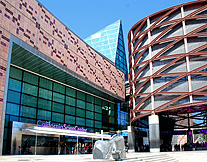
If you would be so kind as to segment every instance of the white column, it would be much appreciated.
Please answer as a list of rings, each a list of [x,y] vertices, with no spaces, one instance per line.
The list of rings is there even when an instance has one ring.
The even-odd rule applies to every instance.
[[[132,41],[133,39],[133,34],[131,30],[131,54],[134,52],[134,46]],[[135,83],[133,82],[132,89],[132,94],[135,95],[135,90],[136,92],[135,87]],[[135,63],[134,56],[131,55],[131,61],[132,67],[134,66],[134,61]],[[134,69],[135,68],[132,68],[132,81],[135,81],[134,80],[135,76]],[[136,106],[136,104],[135,97],[133,97],[133,110]],[[135,118],[135,113],[134,116]]]
[[[128,131],[128,140],[127,140],[129,147],[129,152],[135,152],[135,138],[134,127],[133,126],[129,126],[127,127]]]
[[[153,113],[148,119],[149,123],[149,136],[150,148],[150,152],[160,152],[160,139],[159,122],[159,117]],[[155,108],[154,95],[151,95],[151,107],[153,111]],[[154,91],[154,88],[153,77],[151,77],[150,80],[151,93],[155,92]],[[153,74],[153,65],[151,60],[149,64],[150,68],[150,76],[154,75]],[[153,47],[149,46],[149,58],[150,60],[153,56],[152,55],[152,48]],[[149,29],[148,34],[148,42],[150,45],[151,41],[151,33]],[[150,20],[148,17],[147,22],[148,30],[150,27]]]
[[[190,65],[189,56],[186,56],[186,62],[187,72],[190,72]],[[188,75],[188,80],[189,92],[192,92],[192,90],[191,77],[192,76]],[[185,37],[184,40],[185,52],[188,53],[189,52],[188,49],[187,37]],[[185,21],[183,19],[182,23],[183,27],[183,32],[185,36],[187,34],[186,29]],[[184,15],[184,10],[182,5],[181,10],[181,14],[182,18],[186,17]],[[193,101],[193,98],[191,94],[190,96],[190,103],[194,102]]]
[[[151,94],[154,90],[153,79],[151,76],[150,80]],[[154,104],[154,95],[151,95],[151,107],[153,111],[155,107]],[[153,65],[151,60],[149,64],[150,68],[150,76],[154,75],[153,74]],[[153,58],[152,57],[152,48],[153,47],[149,46],[149,59]],[[151,33],[149,29],[148,34],[148,43],[151,43]],[[150,20],[148,17],[147,22],[147,27],[150,28]]]
[[[150,152],[160,152],[160,138],[159,123],[159,116],[157,115],[151,115],[151,117],[150,115],[148,119],[149,121],[149,134],[150,148]]]

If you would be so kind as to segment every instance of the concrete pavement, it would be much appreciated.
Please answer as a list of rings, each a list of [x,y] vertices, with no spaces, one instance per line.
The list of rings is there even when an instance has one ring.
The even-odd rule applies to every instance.
[[[203,162],[207,162],[207,151],[179,151],[177,152],[171,152],[151,153],[129,153],[127,154],[127,158],[122,160],[122,161],[133,162],[161,162],[198,162],[196,161]],[[108,161],[106,160],[93,160],[93,156],[90,154],[85,154],[83,155],[5,155],[0,157],[0,162],[73,162],[77,161],[88,162],[97,162]],[[113,161],[115,160],[110,160]]]

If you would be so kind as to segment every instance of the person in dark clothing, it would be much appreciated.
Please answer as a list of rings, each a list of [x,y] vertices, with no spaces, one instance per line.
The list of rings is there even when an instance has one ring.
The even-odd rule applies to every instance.
[[[127,154],[128,152],[129,147],[128,143],[126,143],[125,147]]]

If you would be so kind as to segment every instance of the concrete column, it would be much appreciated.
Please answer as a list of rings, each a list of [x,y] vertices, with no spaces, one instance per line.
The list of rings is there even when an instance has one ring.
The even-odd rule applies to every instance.
[[[128,138],[129,152],[135,152],[135,138],[134,127],[132,126],[128,126]]]
[[[158,115],[153,115],[149,116],[149,138],[150,148],[150,152],[160,152],[160,138],[159,123],[159,119]]]

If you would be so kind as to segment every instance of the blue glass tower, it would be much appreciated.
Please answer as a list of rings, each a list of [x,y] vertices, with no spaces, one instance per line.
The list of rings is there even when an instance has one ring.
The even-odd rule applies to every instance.
[[[99,31],[84,39],[84,41],[92,47],[97,51],[115,63],[116,67],[117,67],[122,70],[125,74],[125,81],[129,80],[128,79],[128,72],[126,58],[124,43],[122,27],[121,20],[119,20]]]

